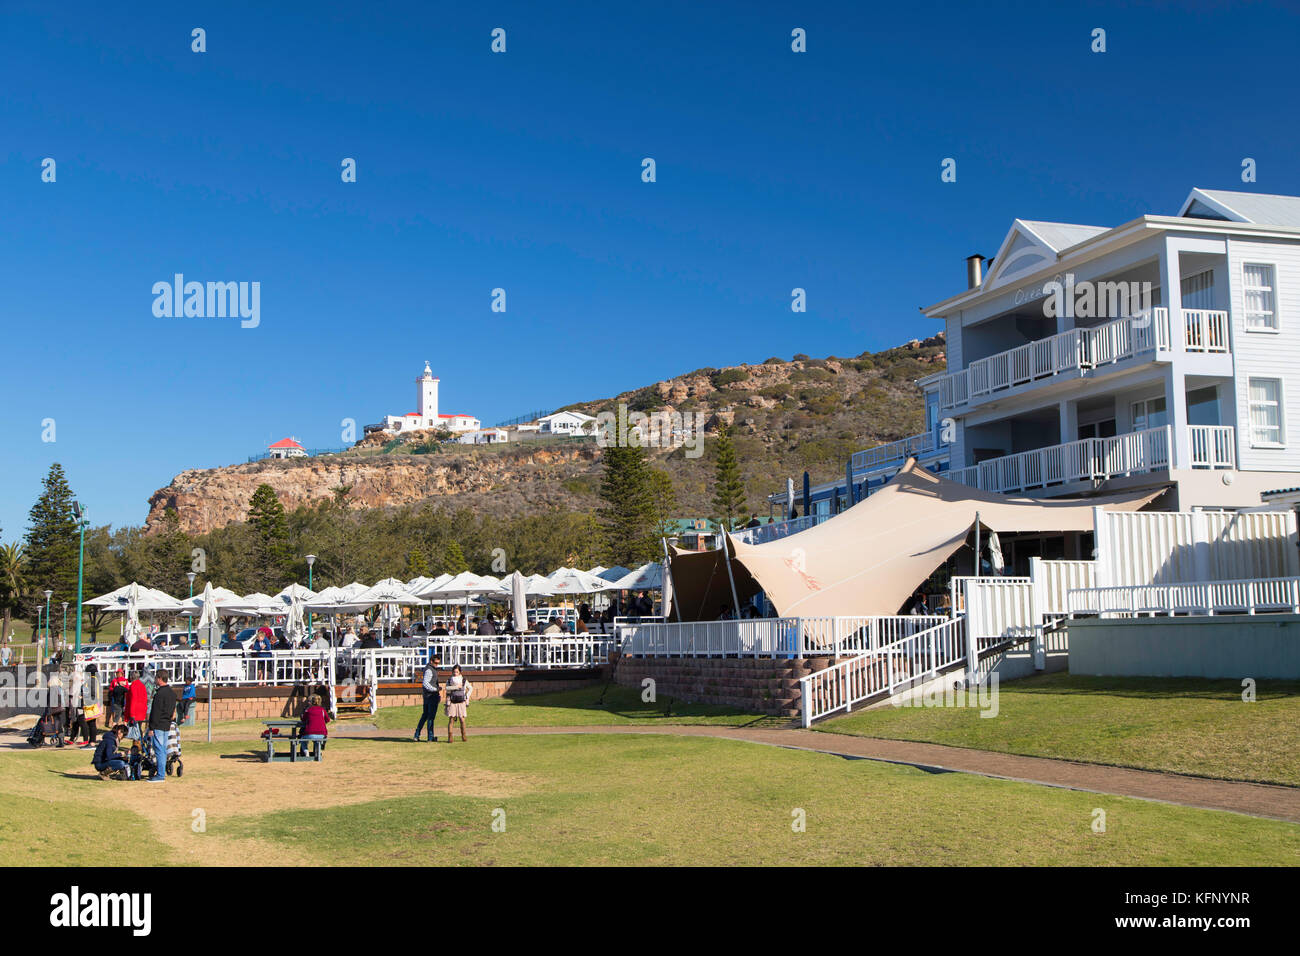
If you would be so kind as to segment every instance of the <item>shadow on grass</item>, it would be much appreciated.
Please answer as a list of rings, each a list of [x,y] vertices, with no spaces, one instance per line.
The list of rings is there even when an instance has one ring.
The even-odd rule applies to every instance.
[[[1148,699],[1169,698],[1194,698],[1211,700],[1240,701],[1243,688],[1239,679],[1120,677],[1097,677],[1059,673],[1029,677],[1008,682],[1002,687],[1006,691],[1027,694],[1043,694],[1055,696],[1104,696]],[[1255,686],[1256,700],[1278,700],[1300,696],[1300,681],[1274,680],[1259,680]]]

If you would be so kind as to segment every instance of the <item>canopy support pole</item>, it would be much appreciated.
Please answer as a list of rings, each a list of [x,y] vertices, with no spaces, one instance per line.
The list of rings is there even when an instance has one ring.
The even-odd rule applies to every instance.
[[[730,587],[733,599],[733,611],[736,620],[740,620],[740,613],[739,602],[733,574],[731,567],[731,561],[728,550],[727,543],[727,532],[724,527],[722,534],[723,553],[728,575]]]
[[[665,570],[668,575],[672,592],[673,605],[672,609],[677,619],[678,623],[681,623],[680,604],[679,596],[672,573],[671,566],[671,559],[666,542],[666,538],[661,536],[661,545],[664,556],[665,566]]]

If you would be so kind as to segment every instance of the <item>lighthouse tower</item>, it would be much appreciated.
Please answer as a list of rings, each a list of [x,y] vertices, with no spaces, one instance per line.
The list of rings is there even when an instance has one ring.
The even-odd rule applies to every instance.
[[[427,360],[422,376],[416,380],[418,391],[417,408],[423,428],[430,428],[439,426],[438,409],[438,387],[439,379],[433,376]]]

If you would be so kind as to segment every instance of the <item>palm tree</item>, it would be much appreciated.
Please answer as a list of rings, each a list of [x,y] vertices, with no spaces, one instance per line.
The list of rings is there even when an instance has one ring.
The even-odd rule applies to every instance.
[[[25,595],[27,584],[25,577],[26,555],[22,544],[17,542],[0,545],[0,606],[3,610],[3,627],[0,631],[0,640],[8,640],[13,609],[19,606]]]

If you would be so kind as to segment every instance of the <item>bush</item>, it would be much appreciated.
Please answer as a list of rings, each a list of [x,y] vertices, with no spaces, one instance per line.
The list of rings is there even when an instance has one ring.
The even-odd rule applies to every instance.
[[[783,360],[777,357],[770,357],[761,364],[766,365],[777,365],[784,364]]]
[[[743,381],[749,378],[749,372],[741,368],[732,368],[721,371],[713,377],[713,385],[716,387],[722,387],[734,383]]]

